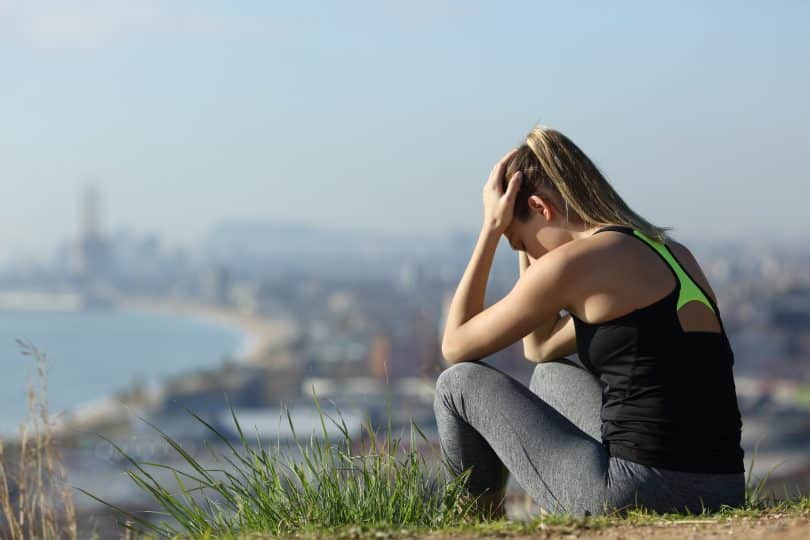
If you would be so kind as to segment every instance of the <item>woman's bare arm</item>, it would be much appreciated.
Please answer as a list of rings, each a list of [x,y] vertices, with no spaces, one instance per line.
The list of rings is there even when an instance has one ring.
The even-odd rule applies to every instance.
[[[520,340],[540,327],[550,326],[548,322],[559,318],[559,312],[570,300],[572,285],[584,266],[577,258],[568,257],[562,248],[554,250],[532,264],[518,280],[508,294],[490,307],[482,310],[481,306],[485,291],[485,280],[496,244],[491,235],[482,230],[482,235],[459,285],[449,308],[442,343],[443,356],[450,364],[483,358]]]
[[[520,340],[533,331],[541,327],[540,333],[548,335],[563,306],[569,305],[572,283],[577,283],[577,274],[583,269],[578,257],[571,257],[561,249],[553,250],[533,263],[521,276],[507,295],[487,309],[483,309],[487,281],[498,241],[513,217],[514,201],[522,178],[518,171],[511,177],[505,191],[502,185],[505,163],[516,153],[514,148],[502,158],[492,170],[483,191],[484,218],[480,235],[467,266],[455,291],[448,310],[442,341],[442,354],[450,364],[481,359]]]
[[[572,355],[577,353],[577,349],[575,329],[573,320],[570,314],[567,313],[563,316],[558,318],[558,320],[547,339],[540,345],[536,359],[527,357],[527,359],[537,362],[543,362],[562,357]]]
[[[577,353],[574,324],[570,314],[561,317],[558,312],[552,319],[544,323],[522,339],[525,359],[534,362],[541,362]],[[530,264],[528,256],[525,251],[518,251],[520,276],[524,275]]]
[[[547,322],[524,337],[522,341],[525,359],[535,362],[540,362],[540,349],[542,344],[545,340],[554,324],[556,324],[557,320],[553,320]],[[527,253],[524,251],[518,251],[519,269],[519,274],[521,278],[529,267],[530,263]]]

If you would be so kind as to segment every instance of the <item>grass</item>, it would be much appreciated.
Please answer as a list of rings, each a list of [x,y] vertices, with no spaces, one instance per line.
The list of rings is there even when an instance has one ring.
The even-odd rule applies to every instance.
[[[46,395],[47,357],[28,341],[17,340],[22,354],[35,359],[39,383],[38,389],[32,382],[29,386],[27,399],[28,407],[28,419],[21,427],[19,441],[7,450],[0,440],[0,522],[0,536],[14,540],[36,538],[47,540],[67,537],[75,540],[77,536],[77,524],[71,489],[66,482],[66,475],[53,440],[53,427],[48,411]]]
[[[109,503],[94,494],[82,491],[121,514],[120,525],[138,534],[159,537],[232,538],[255,533],[283,536],[295,533],[317,533],[349,525],[363,530],[440,529],[475,519],[476,500],[466,495],[466,482],[470,471],[454,477],[429,469],[423,455],[416,449],[417,437],[428,440],[415,424],[411,422],[408,449],[403,447],[400,439],[392,437],[390,424],[383,440],[366,424],[368,446],[358,451],[341,414],[337,420],[324,413],[315,395],[324,439],[312,437],[304,444],[297,436],[288,408],[286,412],[296,451],[291,456],[281,451],[280,446],[268,447],[258,438],[251,445],[232,409],[232,418],[240,439],[235,444],[213,426],[191,411],[190,415],[208,429],[224,450],[209,449],[218,464],[215,468],[205,466],[165,432],[150,424],[183,462],[183,468],[148,462],[139,463],[113,442],[109,441],[131,465],[130,478],[153,498],[165,520],[157,523]],[[160,483],[153,474],[156,469],[169,471],[176,482],[169,487]],[[336,425],[342,435],[338,444],[329,439],[324,417]]]
[[[150,424],[179,457],[182,467],[135,460],[111,440],[107,441],[130,463],[129,478],[150,496],[159,511],[136,513],[104,501],[102,497],[76,488],[117,512],[124,537],[226,539],[254,539],[291,536],[306,538],[382,538],[421,535],[474,534],[480,536],[507,536],[539,532],[567,534],[607,527],[657,525],[668,523],[713,523],[784,515],[810,517],[810,498],[786,494],[781,499],[765,491],[767,476],[755,481],[752,477],[753,459],[746,482],[746,503],[741,507],[697,514],[658,514],[641,508],[602,516],[577,518],[566,515],[538,515],[528,521],[481,518],[475,500],[465,490],[470,470],[456,476],[447,474],[447,463],[441,462],[442,471],[430,468],[415,443],[428,440],[415,423],[410,424],[407,445],[392,436],[389,411],[388,429],[383,437],[364,424],[366,436],[354,441],[341,414],[337,420],[324,412],[315,394],[323,437],[300,441],[288,410],[287,418],[294,440],[294,453],[285,454],[279,445],[267,447],[258,436],[249,440],[232,409],[230,413],[239,438],[234,442],[192,411],[188,411],[193,421],[201,422],[219,444],[207,447],[216,465],[206,465],[165,432]],[[77,538],[76,517],[71,494],[56,448],[45,398],[46,357],[29,343],[20,341],[23,353],[36,359],[41,387],[29,390],[29,419],[13,452],[6,452],[0,444],[0,537],[16,540],[26,538]],[[339,441],[329,440],[326,420],[339,427]],[[159,481],[157,472],[170,475],[172,482]]]
[[[210,430],[228,452],[216,456],[228,467],[206,468],[168,435],[152,425],[186,465],[183,469],[155,463],[138,463],[110,441],[134,468],[128,474],[137,485],[150,494],[167,520],[157,523],[109,504],[93,494],[87,494],[116,510],[123,518],[119,523],[136,534],[161,538],[184,538],[251,539],[291,536],[310,538],[381,538],[440,532],[447,535],[469,533],[480,535],[526,534],[550,528],[564,532],[624,525],[651,525],[670,522],[719,522],[730,519],[782,514],[803,515],[810,513],[810,499],[798,496],[779,499],[765,492],[767,477],[754,481],[749,471],[746,481],[746,503],[741,507],[726,507],[717,512],[660,514],[640,508],[596,517],[575,518],[568,515],[539,515],[527,522],[483,519],[465,489],[469,471],[447,481],[430,469],[416,448],[416,435],[427,440],[413,421],[410,426],[410,443],[405,450],[391,435],[390,422],[384,441],[379,442],[377,434],[368,427],[369,448],[357,453],[346,424],[324,413],[316,395],[315,399],[324,434],[323,441],[312,437],[305,445],[298,439],[288,410],[287,419],[295,439],[297,458],[282,455],[277,448],[266,448],[258,437],[252,446],[232,410],[232,418],[240,439],[236,445],[203,419],[189,410],[190,415]],[[162,484],[149,472],[155,468],[171,471],[176,483],[170,487]],[[342,441],[334,445],[327,435],[325,417],[341,429]]]

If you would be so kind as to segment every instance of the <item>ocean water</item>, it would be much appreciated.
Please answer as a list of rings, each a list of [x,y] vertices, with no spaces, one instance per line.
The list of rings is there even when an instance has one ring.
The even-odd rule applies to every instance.
[[[60,312],[13,310],[0,310],[0,363],[2,370],[0,377],[0,435],[16,434],[27,413],[27,391],[29,382],[38,383],[35,361],[32,357],[23,355],[16,339],[21,338],[31,342],[47,356],[47,397],[51,416],[62,410],[106,396],[135,382],[157,381],[164,377],[220,364],[226,357],[237,353],[243,338],[238,332],[196,320],[138,312],[112,311]]]

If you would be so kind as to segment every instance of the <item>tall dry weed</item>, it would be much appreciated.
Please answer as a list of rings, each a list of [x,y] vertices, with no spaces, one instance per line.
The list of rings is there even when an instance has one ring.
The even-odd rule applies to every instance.
[[[71,489],[66,480],[66,474],[55,445],[53,424],[49,416],[47,401],[47,356],[28,341],[17,340],[23,355],[35,359],[39,385],[30,382],[27,396],[28,416],[20,428],[20,437],[7,448],[0,439],[0,516],[3,521],[0,525],[2,536],[11,540],[22,540],[34,538],[45,540],[68,538],[72,540],[77,539],[77,522]]]

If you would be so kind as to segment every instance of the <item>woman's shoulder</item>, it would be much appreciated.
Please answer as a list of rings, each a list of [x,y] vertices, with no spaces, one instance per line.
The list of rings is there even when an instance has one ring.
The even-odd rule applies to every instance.
[[[604,262],[615,259],[619,252],[636,243],[627,233],[615,231],[603,231],[568,242],[558,248],[561,257],[568,259],[574,264],[580,263],[586,268]]]
[[[607,234],[599,234],[570,241],[546,253],[541,259],[547,268],[555,268],[565,276],[565,280],[569,286],[580,289],[584,286],[587,290],[588,284],[606,272],[609,273],[617,268],[617,251],[624,249],[620,245],[621,239],[613,238]]]
[[[612,267],[619,272],[632,271],[632,267],[637,260],[632,252],[639,249],[639,245],[644,242],[638,238],[634,238],[632,234],[606,231],[579,240],[579,245],[573,247],[578,254],[579,259],[586,262],[584,267],[597,270],[597,274],[611,273],[607,268]],[[677,261],[689,275],[695,281],[710,295],[712,300],[716,303],[716,296],[696,257],[686,245],[667,234],[665,243]]]
[[[711,297],[712,301],[717,302],[715,294],[710,285],[707,277],[704,273],[697,259],[689,248],[683,244],[669,237],[666,243],[672,253],[676,259],[686,271]]]
[[[649,267],[647,263],[654,263],[661,258],[652,256],[649,246],[645,246],[645,241],[632,234],[632,228],[623,228],[627,230],[611,230],[598,232],[569,242],[552,251],[558,251],[558,257],[564,260],[570,274],[582,279],[587,290],[603,290],[618,282],[637,278],[648,277],[651,271],[663,280],[671,273],[663,268]],[[680,260],[679,253],[687,260],[694,259],[686,247],[667,238],[667,244]],[[690,264],[687,269],[694,266]]]

